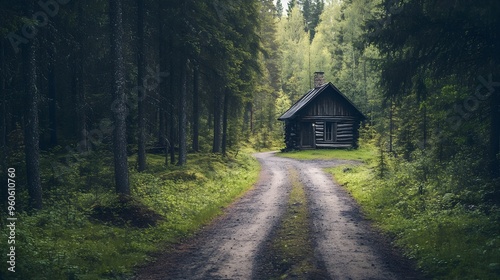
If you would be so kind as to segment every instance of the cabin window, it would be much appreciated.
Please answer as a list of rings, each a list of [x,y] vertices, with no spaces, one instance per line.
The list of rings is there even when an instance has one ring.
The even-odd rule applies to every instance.
[[[325,141],[331,142],[335,142],[336,141],[337,127],[337,123],[331,122],[326,122],[325,125],[325,133],[324,137]]]

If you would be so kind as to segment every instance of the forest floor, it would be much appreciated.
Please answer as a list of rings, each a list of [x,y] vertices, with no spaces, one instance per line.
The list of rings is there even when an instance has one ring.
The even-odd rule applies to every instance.
[[[262,166],[259,182],[247,194],[225,209],[224,214],[189,239],[157,255],[157,260],[138,269],[135,279],[423,279],[422,275],[414,269],[413,263],[403,258],[399,252],[392,247],[388,239],[377,232],[363,216],[358,206],[351,197],[323,168],[354,162],[345,160],[300,160],[277,157],[273,152],[255,154]],[[268,265],[274,261],[277,265]]]

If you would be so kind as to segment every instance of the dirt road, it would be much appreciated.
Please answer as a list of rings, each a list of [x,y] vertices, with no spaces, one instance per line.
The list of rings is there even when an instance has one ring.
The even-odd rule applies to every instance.
[[[294,169],[299,172],[299,176],[308,196],[315,256],[322,264],[331,279],[418,279],[417,275],[402,258],[396,255],[389,244],[370,227],[370,223],[364,220],[356,204],[349,196],[322,168],[347,163],[341,160],[323,161],[301,161],[276,157],[273,153],[261,153],[256,155],[262,166],[262,171],[260,179],[253,189],[227,209],[224,215],[205,228],[191,240],[180,245],[173,251],[160,256],[156,262],[140,270],[136,279],[269,279],[257,269],[256,265],[266,252],[262,249],[265,241],[269,239],[273,228],[278,224],[286,206],[291,187],[289,170]]]

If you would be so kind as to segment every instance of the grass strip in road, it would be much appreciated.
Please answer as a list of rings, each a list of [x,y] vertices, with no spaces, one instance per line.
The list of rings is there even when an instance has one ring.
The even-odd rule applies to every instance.
[[[264,251],[266,255],[262,261],[263,266],[262,273],[266,275],[266,279],[326,279],[322,275],[314,256],[312,236],[310,228],[310,222],[306,194],[303,186],[299,180],[297,170],[291,169],[290,171],[292,187],[286,211],[280,224],[266,247]]]

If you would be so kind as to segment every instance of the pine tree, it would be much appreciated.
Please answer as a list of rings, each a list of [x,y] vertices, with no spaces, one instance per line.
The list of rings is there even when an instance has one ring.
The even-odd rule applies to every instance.
[[[147,94],[147,90],[144,86],[145,70],[145,42],[144,27],[145,23],[144,21],[145,5],[144,0],[137,0],[137,12],[138,16],[137,23],[137,35],[138,39],[137,56],[137,83],[138,105],[138,171],[141,172],[146,169],[146,132],[145,105],[145,101]]]
[[[24,83],[26,99],[26,115],[24,131],[26,168],[27,180],[27,187],[29,194],[31,207],[35,209],[42,209],[42,189],[40,177],[40,169],[39,162],[40,158],[39,145],[39,117],[38,113],[39,107],[39,93],[36,84],[37,79],[36,64],[36,37],[24,44],[23,53],[24,75],[25,79]],[[26,0],[25,6],[26,8],[26,16],[29,17],[33,14],[35,1],[30,0]],[[36,27],[30,26],[33,32]]]
[[[276,3],[276,13],[279,19],[280,18],[281,18],[283,14],[283,7],[282,2],[283,1],[279,0]]]
[[[289,17],[292,11],[296,5],[296,0],[290,0],[288,3],[287,12],[287,14]]]
[[[126,118],[127,112],[126,103],[125,87],[123,47],[123,37],[124,35],[122,19],[122,5],[121,0],[109,0],[109,6],[111,30],[111,51],[113,67],[113,108],[114,118],[113,141],[115,183],[117,193],[126,195],[130,194],[129,180],[128,175],[127,148],[126,125]]]

